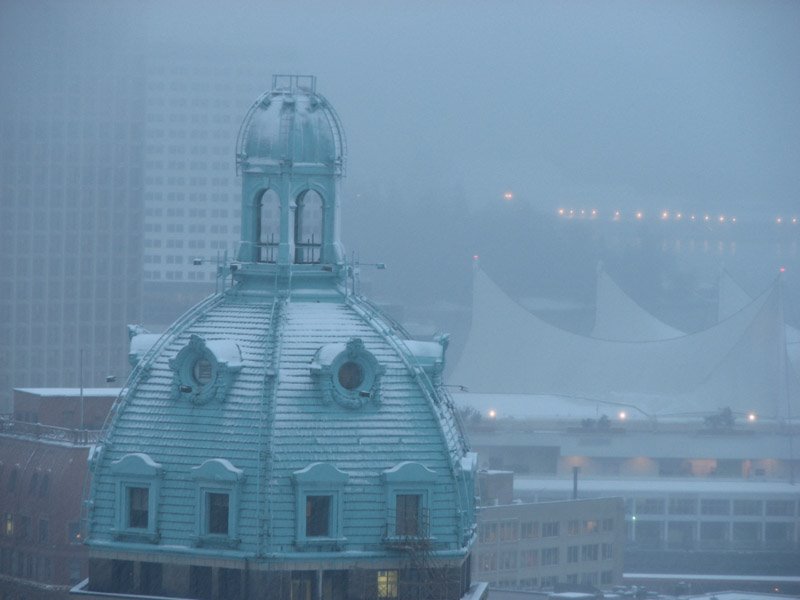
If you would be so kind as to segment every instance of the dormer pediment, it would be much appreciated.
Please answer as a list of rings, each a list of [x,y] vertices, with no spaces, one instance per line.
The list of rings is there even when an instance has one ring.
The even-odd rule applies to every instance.
[[[132,453],[124,456],[118,460],[111,464],[111,472],[116,475],[147,477],[153,478],[159,475],[162,470],[162,465],[156,462],[148,455],[144,453]]]

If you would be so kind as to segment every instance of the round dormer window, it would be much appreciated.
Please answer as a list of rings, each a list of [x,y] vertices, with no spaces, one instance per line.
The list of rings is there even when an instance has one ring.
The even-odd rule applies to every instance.
[[[345,390],[355,390],[361,386],[364,381],[364,371],[361,365],[353,360],[344,362],[339,368],[338,373],[338,382]]]
[[[213,364],[208,358],[202,357],[194,362],[192,373],[196,383],[201,386],[209,384],[213,378]]]
[[[334,401],[346,408],[353,409],[362,408],[368,401],[378,406],[381,401],[381,387],[380,382],[385,369],[359,338],[351,338],[347,343],[340,342],[329,344],[320,348],[315,355],[310,364],[311,375],[318,381],[322,392],[322,399],[325,404]]]

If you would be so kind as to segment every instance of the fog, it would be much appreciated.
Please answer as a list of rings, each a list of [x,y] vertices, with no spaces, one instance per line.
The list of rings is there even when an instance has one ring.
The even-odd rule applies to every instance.
[[[401,305],[404,318],[428,322],[432,328],[459,328],[449,320],[414,308],[431,305],[468,307],[474,255],[498,283],[518,297],[545,296],[591,303],[596,265],[601,259],[627,292],[655,312],[709,287],[723,265],[755,296],[786,266],[787,289],[796,290],[797,228],[775,229],[775,220],[800,213],[800,69],[800,6],[795,2],[274,2],[6,2],[0,6],[3,87],[17,99],[56,93],[46,74],[60,68],[84,90],[104,85],[116,55],[144,57],[145,63],[175,54],[227,61],[231,70],[249,65],[250,99],[269,87],[272,73],[310,73],[341,116],[348,138],[348,167],[343,204],[344,245],[364,262],[387,262],[388,271],[363,273],[363,289],[383,302]],[[712,224],[693,230],[666,230],[660,214],[711,215]],[[610,230],[613,212],[621,211],[626,230]],[[70,64],[73,47],[96,58]],[[147,76],[131,72],[129,86],[143,86]],[[738,222],[727,229],[715,222],[721,215]],[[559,219],[558,209],[575,210],[575,219]],[[631,225],[637,210],[645,215],[637,229]],[[685,316],[666,313],[674,324]],[[597,218],[580,220],[581,210]],[[689,327],[705,324],[701,315]],[[687,239],[699,244],[690,253]]]

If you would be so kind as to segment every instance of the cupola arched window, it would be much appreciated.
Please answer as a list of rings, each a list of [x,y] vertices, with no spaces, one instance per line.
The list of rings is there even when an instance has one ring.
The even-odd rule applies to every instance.
[[[275,263],[277,259],[280,236],[280,200],[276,192],[272,190],[266,190],[260,197],[258,205],[258,233],[257,237],[258,243],[258,262]]]
[[[317,263],[321,261],[323,222],[323,199],[318,193],[312,190],[304,191],[297,199],[295,218],[295,264]]]

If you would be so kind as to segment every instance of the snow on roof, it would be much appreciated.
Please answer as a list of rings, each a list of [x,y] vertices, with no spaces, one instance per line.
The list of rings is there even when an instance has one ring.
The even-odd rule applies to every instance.
[[[669,339],[684,336],[684,332],[662,322],[644,309],[618,286],[601,267],[597,272],[595,322],[591,336],[598,339],[620,341],[645,341]]]
[[[649,399],[647,412],[652,414],[707,411],[713,412],[727,406],[736,412],[754,411],[765,417],[785,416],[789,408],[787,398],[797,382],[788,377],[779,289],[775,286],[721,323],[701,332],[665,340],[629,342],[601,340],[568,332],[547,323],[527,311],[498,288],[482,270],[475,273],[472,325],[465,348],[450,380],[475,392],[513,394],[568,396],[608,401],[623,398]],[[791,415],[800,412],[793,406]]]
[[[647,495],[670,494],[691,496],[701,494],[705,496],[714,495],[729,497],[780,495],[796,497],[798,487],[787,482],[740,480],[690,479],[639,478],[602,480],[581,478],[579,482],[579,497],[582,492],[593,494],[618,495],[627,496],[633,494]],[[514,482],[515,492],[559,492],[571,493],[573,489],[572,479],[566,478],[535,478],[516,475]]]
[[[21,392],[41,397],[80,397],[81,393],[80,388],[14,388],[14,392]],[[83,388],[83,397],[117,397],[122,388]]]

